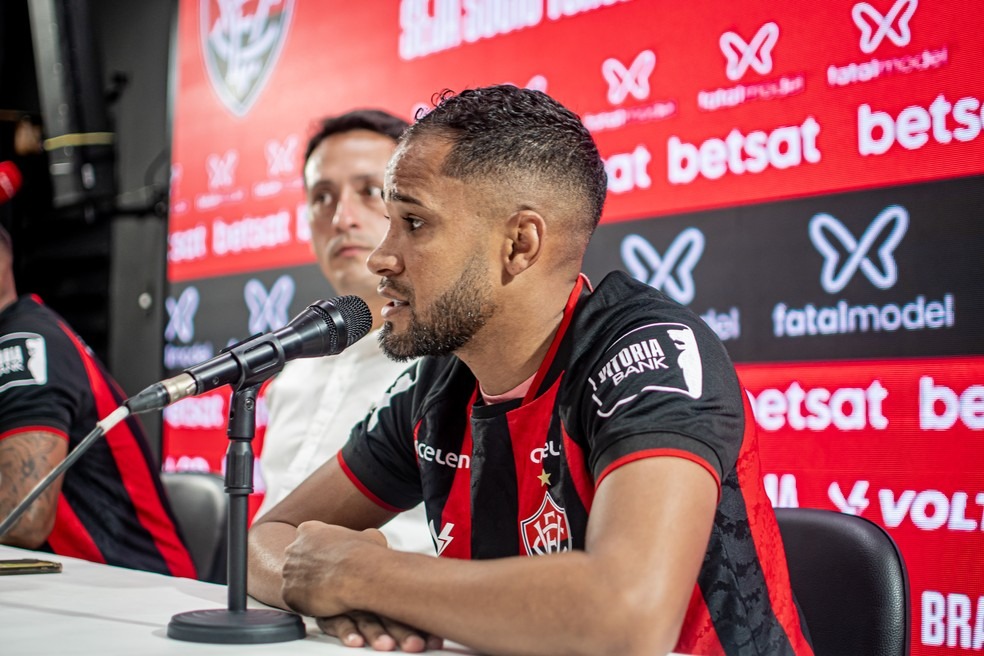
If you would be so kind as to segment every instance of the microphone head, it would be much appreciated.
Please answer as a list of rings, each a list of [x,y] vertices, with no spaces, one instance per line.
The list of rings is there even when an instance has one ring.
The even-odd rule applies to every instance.
[[[11,161],[2,161],[0,164],[0,204],[7,202],[19,191],[23,181],[21,172],[15,164]]]
[[[348,347],[363,338],[371,329],[373,320],[371,311],[365,301],[360,297],[352,295],[336,297],[333,302],[336,308],[342,317],[346,334],[344,342],[339,344],[340,350]],[[339,328],[340,342],[342,341],[341,326]]]
[[[363,299],[354,295],[350,295],[317,302],[308,307],[319,314],[328,330],[328,353],[332,354],[339,353],[365,336],[372,327],[372,313]]]

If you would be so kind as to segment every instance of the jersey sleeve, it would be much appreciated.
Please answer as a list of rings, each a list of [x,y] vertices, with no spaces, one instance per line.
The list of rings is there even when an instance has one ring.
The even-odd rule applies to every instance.
[[[46,429],[67,437],[84,386],[87,382],[82,364],[74,347],[67,337],[57,328],[49,331],[31,330],[8,332],[0,337],[0,437],[23,430]]]
[[[588,463],[597,484],[609,473],[621,465],[641,458],[664,455],[686,458],[704,467],[720,483],[737,459],[744,433],[744,414],[740,388],[735,370],[722,344],[705,323],[688,313],[680,312],[669,315],[669,320],[653,320],[624,329],[610,346],[593,359],[580,376],[586,382],[582,388],[579,417],[590,454]]]
[[[339,464],[350,479],[367,497],[386,509],[397,512],[412,508],[422,501],[421,482],[414,449],[414,409],[420,375],[419,362],[399,376],[393,384],[373,406],[366,418],[354,427],[348,440],[338,455]]]

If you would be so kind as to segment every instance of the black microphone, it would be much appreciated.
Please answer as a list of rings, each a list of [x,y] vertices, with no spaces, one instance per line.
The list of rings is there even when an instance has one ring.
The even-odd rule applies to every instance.
[[[217,356],[186,369],[183,373],[150,386],[124,402],[132,415],[160,409],[184,398],[201,394],[226,384],[231,384],[237,388],[262,382],[280,371],[288,360],[335,355],[365,336],[372,326],[372,314],[365,302],[359,296],[344,296],[313,303],[282,328],[274,332],[256,335],[225,349]]]

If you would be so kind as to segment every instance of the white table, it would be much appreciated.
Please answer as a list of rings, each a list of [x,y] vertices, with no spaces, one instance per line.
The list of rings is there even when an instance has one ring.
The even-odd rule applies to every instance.
[[[0,545],[0,559],[37,558],[58,561],[64,565],[61,573],[0,576],[0,653],[4,656],[57,656],[117,654],[129,656],[221,654],[227,656],[276,654],[293,656],[307,654],[355,656],[371,652],[343,647],[336,639],[323,634],[310,618],[306,619],[307,637],[302,640],[261,645],[223,645],[185,642],[167,638],[166,627],[172,616],[181,612],[227,607],[227,590],[225,586],[102,565],[67,557],[22,550]],[[474,653],[461,648],[450,647],[430,654],[469,654]],[[264,608],[263,604],[250,599],[249,607]]]

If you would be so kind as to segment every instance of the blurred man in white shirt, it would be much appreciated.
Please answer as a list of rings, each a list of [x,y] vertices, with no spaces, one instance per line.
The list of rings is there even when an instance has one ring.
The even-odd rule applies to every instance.
[[[379,279],[367,269],[366,260],[385,234],[388,224],[382,199],[383,171],[407,122],[380,110],[357,110],[323,120],[317,133],[310,140],[305,154],[303,175],[308,206],[312,248],[323,274],[338,295],[358,295],[366,301],[374,315],[373,333],[335,357],[291,360],[266,391],[269,419],[260,460],[267,493],[257,515],[262,515],[288,495],[345,443],[352,428],[409,364],[392,361],[380,351],[375,332],[381,325],[380,309],[385,300],[375,292]],[[435,554],[422,505],[393,519],[383,530],[391,546],[404,550]]]

